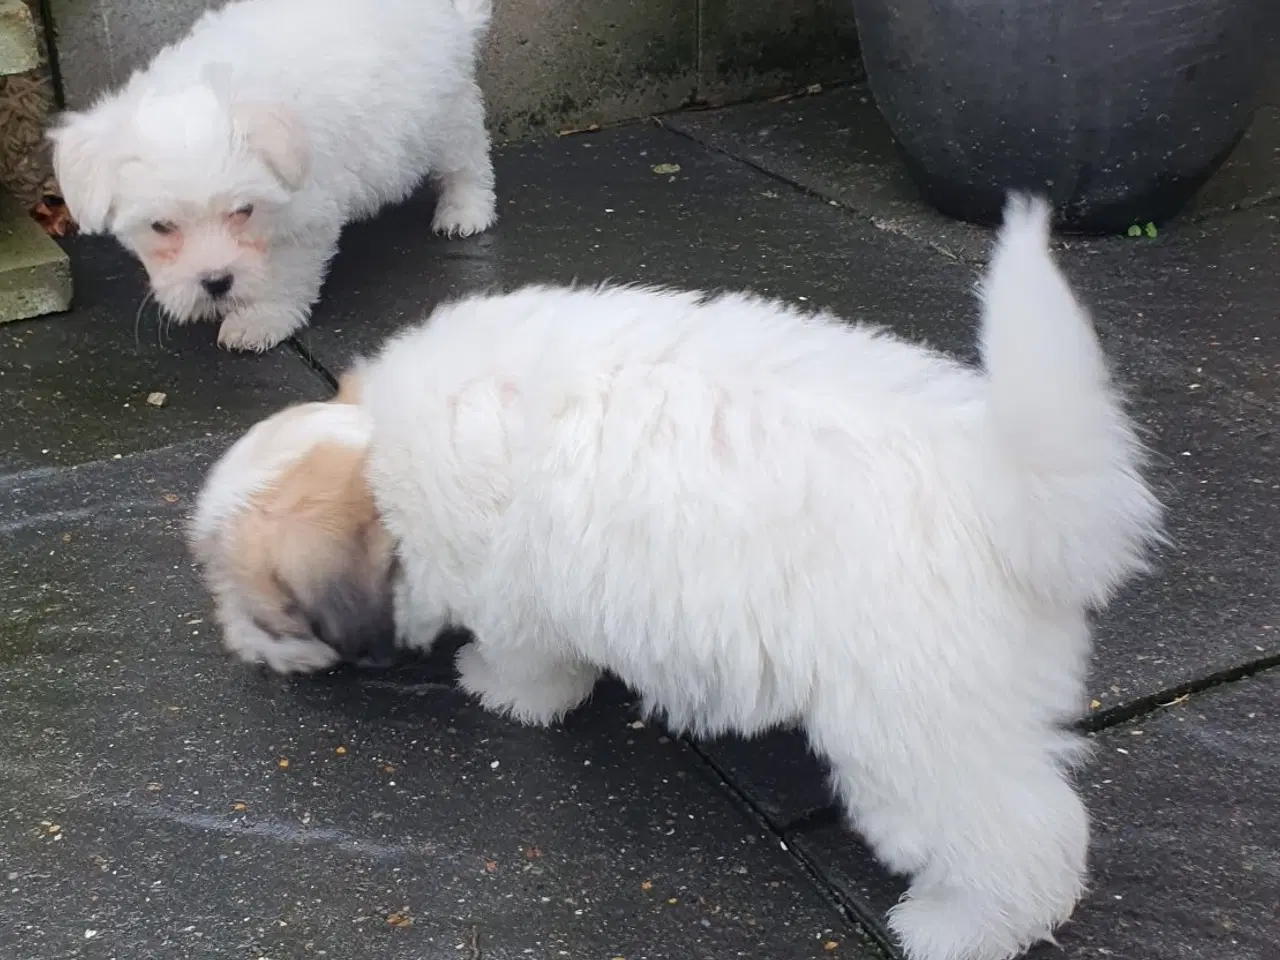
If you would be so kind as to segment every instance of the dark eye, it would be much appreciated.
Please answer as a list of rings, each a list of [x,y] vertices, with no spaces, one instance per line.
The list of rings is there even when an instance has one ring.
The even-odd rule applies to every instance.
[[[150,224],[151,229],[157,234],[162,235],[168,235],[173,233],[177,228],[173,223],[164,221],[157,221]]]
[[[252,215],[254,211],[254,208],[252,204],[246,204],[235,211],[236,215],[246,219]]]

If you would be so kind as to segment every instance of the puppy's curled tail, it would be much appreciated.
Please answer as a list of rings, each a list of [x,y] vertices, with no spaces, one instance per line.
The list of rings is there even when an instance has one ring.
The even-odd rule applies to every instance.
[[[473,36],[477,39],[487,31],[491,20],[492,12],[492,0],[452,0],[455,10]]]
[[[1001,506],[1005,519],[1003,545],[1015,572],[1040,594],[1072,604],[1103,605],[1126,579],[1145,568],[1147,547],[1161,540],[1161,506],[1140,474],[1146,455],[1112,380],[1089,314],[1077,300],[1050,253],[1050,208],[1043,200],[1017,195],[1010,197],[992,259],[980,290],[982,299],[981,354],[988,381],[988,411],[1002,457],[1012,462],[1020,493]]]

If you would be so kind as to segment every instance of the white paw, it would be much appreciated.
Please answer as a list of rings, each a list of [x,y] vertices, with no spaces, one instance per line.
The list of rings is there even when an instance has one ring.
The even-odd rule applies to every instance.
[[[491,190],[476,188],[454,188],[443,193],[437,205],[432,224],[433,232],[451,237],[467,237],[483,232],[493,225],[497,218],[495,193]]]
[[[581,703],[590,695],[596,679],[594,670],[573,664],[550,665],[545,669],[524,669],[519,672],[519,679],[502,671],[487,660],[479,644],[472,642],[459,649],[456,661],[460,686],[466,691],[479,699],[484,707],[528,725],[546,726],[555,722]]]
[[[1039,941],[1052,941],[1053,928],[1070,916],[1071,908],[1059,909],[1054,915],[1036,920],[1018,916],[1010,917],[998,898],[972,892],[939,887],[924,891],[914,890],[889,912],[889,926],[899,939],[908,960],[1012,960]]]
[[[304,325],[305,321],[286,309],[273,309],[261,307],[246,307],[229,313],[222,321],[218,335],[218,344],[227,350],[263,353],[279,344]]]

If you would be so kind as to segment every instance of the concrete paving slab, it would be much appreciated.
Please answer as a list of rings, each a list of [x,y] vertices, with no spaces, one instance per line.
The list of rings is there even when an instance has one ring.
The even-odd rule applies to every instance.
[[[919,241],[947,256],[973,263],[985,262],[990,242],[988,231],[944,217],[924,204],[903,168],[891,136],[865,86],[857,85],[777,103],[752,103],[720,110],[683,112],[662,118],[665,125],[715,149],[840,205],[883,230]]]
[[[208,435],[240,430],[285,404],[326,395],[327,385],[285,348],[261,358],[236,355],[217,349],[213,324],[161,329],[153,308],[138,313],[147,289],[143,269],[111,240],[82,238],[68,243],[77,294],[73,310],[62,316],[0,326],[0,474],[113,457]],[[153,393],[165,394],[163,407],[146,402]]]
[[[1276,759],[1280,754],[1280,671],[1273,670],[1248,680],[1230,684],[1097,736],[1095,758],[1082,779],[1094,824],[1091,894],[1060,935],[1063,951],[1038,950],[1028,960],[1119,958],[1126,960],[1274,960],[1280,937],[1280,798],[1275,791]]]
[[[495,156],[502,218],[492,233],[462,241],[432,238],[428,227],[434,200],[428,192],[345,234],[312,328],[302,338],[326,367],[342,367],[353,355],[376,347],[391,331],[427,313],[436,303],[477,289],[508,288],[531,282],[638,282],[707,288],[746,288],[837,310],[849,318],[870,318],[951,349],[968,349],[972,338],[971,272],[961,265],[928,256],[910,242],[889,235],[669,131],[645,123],[598,133],[506,147]]]
[[[691,752],[656,729],[638,724],[626,693],[609,687],[562,729],[527,730],[488,714],[454,691],[447,661],[397,671],[288,682],[229,661],[217,649],[205,599],[182,549],[181,525],[194,489],[220,443],[201,441],[121,459],[5,480],[0,505],[7,559],[0,580],[0,844],[0,954],[13,960],[76,958],[382,957],[399,960],[622,957],[655,960],[872,956],[793,858],[737,808]]]

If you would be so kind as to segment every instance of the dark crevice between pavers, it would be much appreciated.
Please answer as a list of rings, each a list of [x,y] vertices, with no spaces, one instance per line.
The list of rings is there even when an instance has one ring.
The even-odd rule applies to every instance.
[[[734,781],[731,776],[694,738],[683,736],[682,741],[719,782],[722,788],[762,831],[774,840],[841,915],[863,934],[867,942],[889,960],[904,960],[880,913],[842,894],[813,861],[787,839],[797,831],[792,828],[792,824],[780,824],[766,814]],[[807,814],[795,822],[823,816],[839,823],[841,815],[835,806]]]
[[[338,377],[326,367],[308,347],[295,337],[290,337],[285,343],[286,347],[296,355],[312,373],[325,382],[332,391],[336,392],[338,388]]]
[[[1226,669],[1165,688],[1148,695],[1108,709],[1092,713],[1077,724],[1078,729],[1087,734],[1097,733],[1151,714],[1191,697],[1221,686],[1245,680],[1271,669],[1280,667],[1280,654],[1271,654],[1232,668]]]

